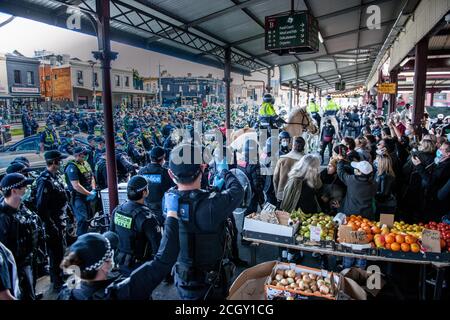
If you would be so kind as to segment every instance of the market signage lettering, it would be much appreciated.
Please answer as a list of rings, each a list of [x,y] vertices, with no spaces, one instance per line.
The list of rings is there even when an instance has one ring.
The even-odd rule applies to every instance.
[[[39,88],[35,87],[11,87],[11,92],[14,93],[39,93]]]

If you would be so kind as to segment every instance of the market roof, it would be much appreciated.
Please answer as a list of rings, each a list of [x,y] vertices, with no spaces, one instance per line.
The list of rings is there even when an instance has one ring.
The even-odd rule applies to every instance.
[[[232,47],[232,71],[244,74],[257,70],[264,70],[269,67],[281,66],[282,81],[296,80],[296,74],[292,64],[299,67],[299,78],[302,88],[306,88],[308,84],[320,89],[332,89],[339,76],[349,84],[363,84],[369,75],[370,69],[400,12],[407,6],[416,6],[419,0],[341,0],[337,1],[323,0],[294,0],[294,10],[307,10],[318,20],[320,33],[323,39],[318,53],[279,56],[265,50],[264,31],[264,20],[266,16],[289,11],[291,7],[291,0],[151,0],[111,0],[111,39],[120,42],[170,55],[211,66],[223,68],[225,47]],[[0,11],[62,27],[67,28],[66,21],[72,12],[66,8],[79,8],[84,12],[95,12],[95,0],[1,0]],[[367,26],[367,21],[371,13],[367,13],[367,8],[372,5],[380,7],[381,19],[379,29],[370,30]],[[81,33],[95,34],[92,22],[83,15]]]

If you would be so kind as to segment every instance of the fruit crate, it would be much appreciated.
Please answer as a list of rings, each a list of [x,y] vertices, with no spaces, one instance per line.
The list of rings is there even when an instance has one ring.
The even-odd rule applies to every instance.
[[[335,250],[340,252],[356,254],[363,255],[375,256],[379,256],[379,253],[377,249],[375,248],[366,248],[358,250],[348,246],[338,243],[336,243],[335,248]]]
[[[421,252],[417,253],[409,252],[395,251],[383,249],[378,249],[379,253],[379,256],[390,258],[410,260],[430,261],[439,262],[450,262],[450,252],[436,253],[425,253]]]

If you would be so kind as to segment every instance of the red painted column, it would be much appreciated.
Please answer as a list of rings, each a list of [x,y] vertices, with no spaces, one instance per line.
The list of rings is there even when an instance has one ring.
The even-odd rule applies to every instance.
[[[397,102],[396,99],[398,92],[398,73],[399,73],[398,69],[395,69],[390,72],[390,82],[396,84],[396,89],[394,94],[390,94],[389,113],[395,112],[396,110],[396,106]]]
[[[423,118],[424,112],[426,92],[426,79],[427,65],[428,43],[428,38],[426,37],[419,42],[418,42],[415,48],[415,63],[414,86],[414,107],[412,117],[412,123],[415,130],[415,135],[421,138],[421,122]]]
[[[378,93],[377,96],[377,115],[381,115],[383,110],[382,108],[383,98],[383,94]],[[383,82],[382,71],[380,68],[379,73],[379,77],[378,82],[379,84]]]

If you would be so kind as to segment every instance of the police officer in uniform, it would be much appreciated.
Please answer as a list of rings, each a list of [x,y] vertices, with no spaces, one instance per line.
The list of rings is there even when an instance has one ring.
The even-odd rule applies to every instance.
[[[37,186],[36,199],[36,204],[37,212],[44,223],[47,237],[47,247],[50,260],[50,276],[55,291],[59,291],[63,284],[63,280],[61,270],[59,266],[64,254],[66,248],[65,225],[66,211],[69,199],[63,182],[63,178],[59,171],[62,165],[62,160],[68,157],[62,154],[58,151],[47,151],[44,156],[46,161],[47,168],[41,174],[36,181]]]
[[[327,95],[326,99],[327,101],[327,103],[325,107],[325,111],[324,115],[327,116],[336,116],[337,112],[340,108],[332,98],[331,95]]]
[[[165,152],[163,148],[158,146],[151,149],[150,155],[151,163],[141,169],[138,174],[146,178],[149,185],[149,195],[146,199],[145,203],[152,211],[156,216],[161,225],[164,223],[164,218],[162,214],[162,199],[165,192],[174,186],[173,182],[168,173],[167,169],[163,167]]]
[[[94,201],[97,196],[95,182],[91,168],[85,160],[86,154],[84,147],[77,147],[74,151],[75,160],[69,161],[65,169],[66,178],[69,190],[71,192],[72,200],[71,198],[74,213],[77,221],[77,236],[80,236],[88,231],[88,224],[87,219],[89,218],[91,211],[90,207],[91,207],[90,201]]]
[[[5,300],[15,300],[20,299],[20,294],[19,281],[17,275],[17,266],[13,255],[9,249],[0,242],[0,301]]]
[[[60,144],[59,139],[53,126],[54,125],[52,121],[47,121],[46,125],[43,131],[41,132],[40,137],[40,152],[43,153],[44,151],[55,150],[57,149],[59,144]]]
[[[227,233],[230,216],[242,201],[243,197],[243,189],[237,178],[223,166],[219,176],[224,180],[222,192],[208,192],[200,189],[202,174],[207,165],[198,163],[202,156],[202,149],[195,145],[181,144],[171,152],[169,168],[169,174],[178,186],[165,193],[163,212],[177,211],[179,216],[180,252],[174,269],[175,275],[175,284],[180,298],[188,300],[209,299],[222,299],[226,298],[234,266],[228,259],[230,251],[229,247],[230,237]]]
[[[75,142],[74,141],[74,135],[72,131],[68,131],[65,135],[66,139],[66,142],[60,145],[58,149],[58,151],[64,154],[74,155],[73,154],[73,152],[76,146],[77,146]]]
[[[278,127],[283,123],[286,122],[278,116],[274,108],[275,99],[273,97],[270,93],[266,93],[263,98],[263,102],[260,108],[259,113],[260,124],[262,128],[270,129],[269,128],[274,129]]]
[[[120,138],[116,138],[115,143],[116,149],[115,156],[117,167],[118,179],[119,183],[122,182],[127,182],[129,175],[135,173],[136,169],[140,169],[138,165],[131,162],[127,154],[124,150],[125,141]]]
[[[95,149],[95,136],[93,135],[88,135],[87,139],[88,145],[86,148],[86,160],[89,164],[91,167],[91,169],[94,169],[95,165],[94,155]]]
[[[104,150],[103,150],[95,165],[94,169],[94,173],[96,184],[99,190],[103,190],[107,188],[108,187],[107,174],[106,151]]]
[[[316,101],[314,97],[310,99],[310,103],[308,105],[307,110],[311,115],[312,118],[316,120],[319,129],[320,131],[321,119],[319,112],[320,110],[318,103],[317,105]]]
[[[12,252],[17,263],[18,271],[19,283],[22,293],[22,300],[35,300],[35,284],[33,268],[34,260],[34,256],[37,248],[39,233],[39,217],[24,206],[22,202],[22,198],[25,194],[27,185],[31,184],[33,180],[27,178],[18,172],[5,175],[0,184],[0,188],[4,196],[3,200],[0,204],[0,241]]]
[[[97,164],[98,161],[104,152],[105,150],[105,139],[102,137],[95,137],[94,142],[95,140],[94,158],[94,164]]]
[[[119,266],[121,273],[127,276],[135,269],[145,262],[151,260],[158,250],[161,239],[161,226],[153,213],[145,204],[145,199],[149,194],[147,179],[138,175],[131,178],[127,186],[127,195],[129,200],[116,208],[113,212],[111,226],[111,230],[119,235],[119,244],[117,258],[116,260]]]

